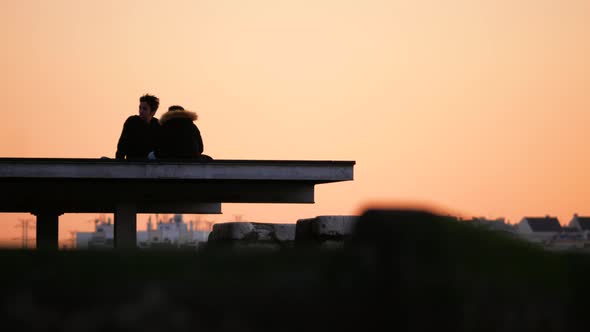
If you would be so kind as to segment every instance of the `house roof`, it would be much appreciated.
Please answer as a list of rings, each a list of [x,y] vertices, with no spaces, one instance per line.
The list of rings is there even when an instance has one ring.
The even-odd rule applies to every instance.
[[[527,217],[523,220],[527,221],[533,232],[558,232],[562,230],[562,228],[557,218],[553,217],[545,217],[541,218],[533,217]]]
[[[581,230],[590,230],[590,217],[577,217],[577,219],[579,223]]]

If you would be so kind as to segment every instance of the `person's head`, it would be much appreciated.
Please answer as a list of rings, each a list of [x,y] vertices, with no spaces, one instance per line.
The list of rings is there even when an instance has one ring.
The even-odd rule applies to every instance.
[[[168,111],[183,111],[185,110],[182,106],[178,105],[173,105],[168,108]]]
[[[155,96],[147,94],[141,96],[139,100],[140,101],[139,110],[139,115],[145,122],[150,122],[157,110],[159,106],[159,99]]]

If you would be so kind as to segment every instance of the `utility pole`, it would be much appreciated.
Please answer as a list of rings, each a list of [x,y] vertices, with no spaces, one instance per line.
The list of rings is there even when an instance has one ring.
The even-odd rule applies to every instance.
[[[19,219],[19,225],[16,225],[15,228],[21,228],[21,245],[23,249],[27,249],[29,240],[28,235],[28,230],[33,228],[34,230],[35,226],[34,224],[30,224],[31,220],[29,219]]]

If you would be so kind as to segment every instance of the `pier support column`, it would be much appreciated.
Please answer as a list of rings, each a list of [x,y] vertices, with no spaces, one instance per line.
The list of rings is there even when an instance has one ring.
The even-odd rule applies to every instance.
[[[36,246],[37,250],[52,250],[57,251],[59,248],[58,244],[59,222],[59,217],[62,213],[54,211],[39,211],[32,214],[36,215]]]
[[[136,233],[136,216],[137,208],[135,204],[129,203],[123,203],[116,206],[114,216],[114,247],[118,250],[131,250],[137,248],[136,241],[137,234]]]

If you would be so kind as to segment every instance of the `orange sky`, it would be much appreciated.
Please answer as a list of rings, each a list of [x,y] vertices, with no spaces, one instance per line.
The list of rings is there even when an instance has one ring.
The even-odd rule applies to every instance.
[[[139,95],[150,92],[161,98],[161,111],[175,103],[197,112],[207,154],[219,159],[273,159],[356,160],[354,182],[318,185],[315,205],[224,204],[223,215],[201,217],[221,221],[233,220],[235,214],[252,221],[294,223],[297,219],[326,214],[354,214],[374,202],[427,205],[465,216],[505,217],[514,223],[526,215],[555,215],[565,224],[575,212],[590,215],[590,132],[587,128],[590,116],[590,2],[584,0],[448,0],[280,1],[272,0],[151,1],[3,0],[0,4],[0,99],[2,103],[0,157],[113,157],[124,119],[136,113]],[[70,230],[91,230],[94,215],[66,215],[61,217],[60,238],[68,238]],[[1,239],[18,237],[17,219],[34,217],[23,214],[2,214],[0,220]],[[141,228],[148,216],[139,217]]]

